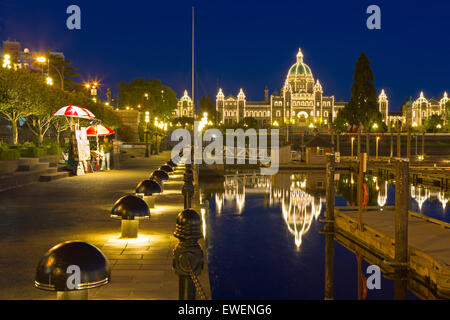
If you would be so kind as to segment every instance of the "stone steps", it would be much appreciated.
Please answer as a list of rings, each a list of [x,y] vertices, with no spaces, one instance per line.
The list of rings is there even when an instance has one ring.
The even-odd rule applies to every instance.
[[[60,179],[65,178],[69,176],[69,172],[57,172],[57,171],[53,173],[47,173],[40,176],[39,179],[40,182],[48,182]]]
[[[39,181],[51,181],[67,177],[70,173],[66,170],[66,166],[59,166],[57,162],[55,162],[53,158],[49,157],[50,162],[46,162],[38,158],[21,158],[17,160],[17,171],[8,173],[0,176],[0,191],[3,191],[19,187]]]

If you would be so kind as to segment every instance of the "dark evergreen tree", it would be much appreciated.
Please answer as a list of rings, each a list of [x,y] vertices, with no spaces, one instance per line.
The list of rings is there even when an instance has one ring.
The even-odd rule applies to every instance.
[[[351,88],[351,97],[349,103],[341,110],[341,115],[349,124],[359,126],[361,123],[366,129],[371,127],[374,123],[378,123],[380,128],[382,116],[379,111],[377,97],[377,90],[374,84],[374,76],[370,67],[370,62],[364,52],[362,52],[356,63],[353,79],[353,84]]]

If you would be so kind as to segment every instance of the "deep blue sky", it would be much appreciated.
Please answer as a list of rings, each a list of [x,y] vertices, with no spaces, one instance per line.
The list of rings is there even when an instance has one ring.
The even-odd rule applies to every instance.
[[[197,98],[208,93],[215,95],[218,82],[226,94],[236,94],[241,86],[250,100],[262,100],[266,83],[271,91],[280,89],[289,68],[294,62],[299,46],[303,50],[306,63],[311,67],[315,77],[320,79],[326,95],[334,95],[338,101],[349,99],[355,61],[363,49],[371,60],[377,89],[385,88],[391,101],[391,110],[395,110],[405,97],[417,97],[421,89],[427,97],[441,96],[444,90],[450,91],[449,81],[450,67],[448,58],[450,51],[450,2],[446,0],[412,1],[367,1],[363,0],[323,1],[239,1],[189,0],[167,1],[45,0],[35,1],[0,0],[0,40],[17,40],[32,50],[51,48],[56,51],[63,51],[83,75],[84,80],[98,75],[104,85],[103,92],[109,87],[116,93],[118,81],[128,81],[136,77],[159,78],[181,95],[186,87],[190,92],[191,30],[191,7],[196,6],[196,24]],[[64,26],[67,18],[66,9],[71,4],[80,5],[82,13],[82,30],[70,31]],[[372,4],[380,5],[382,14],[382,29],[371,31],[366,28],[366,8]]]

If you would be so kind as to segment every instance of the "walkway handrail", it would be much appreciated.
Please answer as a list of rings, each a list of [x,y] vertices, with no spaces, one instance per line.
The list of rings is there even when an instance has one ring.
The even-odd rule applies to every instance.
[[[410,216],[418,218],[427,222],[430,222],[438,225],[444,228],[449,228],[450,230],[450,223],[445,222],[422,214],[417,212],[409,211],[409,214]]]
[[[412,217],[418,218],[426,222],[428,222],[439,225],[443,228],[447,228],[450,229],[450,223],[437,219],[427,216],[426,215],[409,210],[409,216]],[[335,206],[335,212],[338,213],[344,213],[348,212],[357,211],[359,207],[355,206]],[[366,208],[365,206],[363,212],[367,212],[369,210],[381,209],[386,210],[395,210],[395,206],[386,206],[382,207],[378,206],[367,206]]]

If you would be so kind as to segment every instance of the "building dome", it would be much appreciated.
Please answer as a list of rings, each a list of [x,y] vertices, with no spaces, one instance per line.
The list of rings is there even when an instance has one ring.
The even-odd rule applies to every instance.
[[[299,51],[297,55],[297,63],[295,64],[289,69],[288,76],[297,76],[301,75],[306,76],[312,76],[312,73],[310,67],[303,62],[303,55],[301,51],[301,49],[299,49]]]

